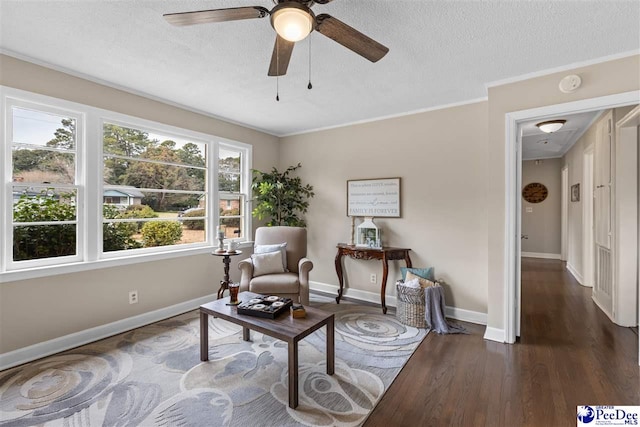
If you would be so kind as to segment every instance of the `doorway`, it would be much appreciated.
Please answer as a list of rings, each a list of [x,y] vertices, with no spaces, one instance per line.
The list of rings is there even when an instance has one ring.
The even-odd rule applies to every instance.
[[[519,111],[506,114],[506,146],[505,167],[507,171],[505,186],[505,220],[506,224],[505,243],[506,256],[505,265],[506,279],[504,283],[504,308],[505,320],[504,341],[508,343],[514,343],[518,332],[521,305],[520,296],[519,266],[520,260],[519,246],[516,242],[516,237],[519,241],[521,226],[521,213],[518,208],[520,195],[521,179],[520,175],[521,165],[518,161],[518,146],[517,132],[519,123],[528,120],[545,120],[562,115],[613,108],[628,105],[637,104],[640,94],[640,90],[613,95]]]

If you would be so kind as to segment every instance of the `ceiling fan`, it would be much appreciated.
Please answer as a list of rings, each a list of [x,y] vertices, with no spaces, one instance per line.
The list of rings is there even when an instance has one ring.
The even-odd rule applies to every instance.
[[[269,76],[281,76],[286,74],[287,69],[295,42],[304,39],[311,31],[315,30],[372,62],[376,62],[386,55],[388,48],[339,20],[327,14],[315,15],[311,9],[314,4],[326,4],[333,0],[273,0],[276,5],[270,10],[260,6],[229,8],[164,14],[165,21],[177,26],[184,26],[198,24],[270,17],[271,24],[276,32],[276,40],[268,73]]]

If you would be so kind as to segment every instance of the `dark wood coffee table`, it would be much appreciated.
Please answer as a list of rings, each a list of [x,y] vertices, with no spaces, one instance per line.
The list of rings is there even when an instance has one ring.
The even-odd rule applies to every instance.
[[[334,314],[310,307],[305,307],[306,313],[306,318],[294,318],[288,313],[284,313],[274,319],[261,318],[237,313],[237,306],[228,306],[229,296],[200,306],[200,357],[202,361],[208,361],[208,315],[218,317],[239,325],[243,327],[243,340],[250,341],[250,330],[254,330],[288,343],[288,371],[289,407],[294,408],[298,407],[298,342],[313,332],[326,325],[326,340],[327,374],[333,375],[335,368]],[[246,301],[253,298],[258,294],[249,292],[243,292],[239,294],[239,301]]]

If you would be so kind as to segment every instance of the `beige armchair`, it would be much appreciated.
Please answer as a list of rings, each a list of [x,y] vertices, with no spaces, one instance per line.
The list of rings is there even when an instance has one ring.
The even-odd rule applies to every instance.
[[[307,244],[307,236],[306,229],[299,227],[274,226],[272,227],[261,227],[256,230],[255,239],[255,245],[276,245],[286,242],[286,266],[287,272],[267,274],[254,277],[254,266],[251,258],[240,261],[238,266],[241,271],[240,292],[249,291],[265,295],[276,295],[289,298],[304,305],[309,305],[309,273],[314,264],[306,258]]]

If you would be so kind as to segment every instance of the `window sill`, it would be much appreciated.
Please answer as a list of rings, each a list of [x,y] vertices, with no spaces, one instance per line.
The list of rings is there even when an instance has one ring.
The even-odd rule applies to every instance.
[[[168,252],[133,255],[129,255],[121,257],[74,263],[60,265],[37,267],[12,271],[8,271],[0,273],[0,283],[5,283],[72,273],[135,264],[175,258],[205,254],[209,254],[217,248],[213,246],[184,249],[178,249]],[[243,242],[238,245],[241,248],[252,247],[254,242]]]

